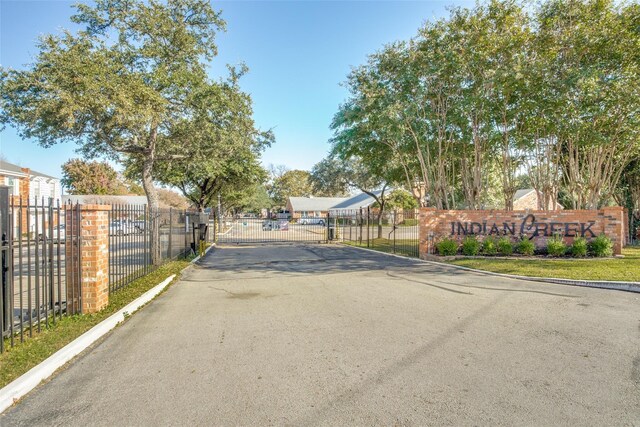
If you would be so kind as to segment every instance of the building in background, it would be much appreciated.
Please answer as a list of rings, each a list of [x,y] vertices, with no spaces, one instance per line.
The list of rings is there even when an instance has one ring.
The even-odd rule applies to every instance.
[[[516,192],[514,196],[513,210],[539,210],[538,198],[538,194],[535,189],[521,189]],[[551,210],[562,210],[565,208],[563,206],[556,202],[556,206]]]
[[[10,200],[14,208],[21,207],[20,209],[15,209],[13,221],[15,236],[20,230],[24,236],[28,234],[34,236],[49,225],[44,215],[36,216],[36,209],[43,210],[51,205],[56,206],[62,203],[62,190],[60,179],[34,170],[10,163],[0,159],[0,185],[9,186]],[[55,219],[53,226],[59,225]]]
[[[291,219],[298,219],[304,217],[309,217],[313,218],[318,217],[326,217],[330,209],[334,206],[348,199],[344,197],[289,197],[287,201],[287,210],[289,213]]]

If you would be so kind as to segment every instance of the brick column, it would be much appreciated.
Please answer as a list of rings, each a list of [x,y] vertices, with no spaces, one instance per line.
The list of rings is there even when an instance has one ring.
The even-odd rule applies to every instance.
[[[65,247],[66,261],[66,275],[68,310],[76,312],[80,309],[83,314],[98,312],[108,304],[109,288],[109,235],[108,212],[112,208],[108,205],[82,205],[78,206],[67,206],[66,213],[66,243]]]
[[[430,255],[435,253],[434,241],[433,222],[436,216],[436,208],[420,208],[418,216],[419,238],[419,257],[422,259],[426,259]]]
[[[608,236],[612,240],[613,246],[613,254],[618,255],[622,254],[622,249],[626,240],[626,234],[627,232],[625,228],[626,221],[624,208],[619,206],[615,206],[611,207],[606,207],[602,209],[604,217],[604,234]]]

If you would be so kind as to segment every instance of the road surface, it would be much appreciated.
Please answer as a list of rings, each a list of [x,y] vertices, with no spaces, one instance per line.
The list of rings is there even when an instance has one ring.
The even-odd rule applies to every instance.
[[[520,281],[478,274],[339,246],[324,245],[284,246],[217,248],[160,297],[0,417],[2,426],[35,425],[568,425],[640,425],[640,294]]]

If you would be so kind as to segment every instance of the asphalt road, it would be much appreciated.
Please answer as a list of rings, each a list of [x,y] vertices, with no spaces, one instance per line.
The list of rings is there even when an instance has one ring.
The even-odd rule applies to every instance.
[[[348,248],[326,245],[282,246],[217,248],[160,297],[0,417],[0,425],[552,425],[640,425],[640,294],[502,279]]]

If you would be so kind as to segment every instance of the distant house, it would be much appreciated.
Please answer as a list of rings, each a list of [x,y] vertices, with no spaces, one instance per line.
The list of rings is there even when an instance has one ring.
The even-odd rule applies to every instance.
[[[521,189],[516,192],[514,196],[514,200],[513,207],[514,210],[538,210],[538,194],[535,189]],[[565,208],[557,202],[554,210],[561,210]]]
[[[62,203],[62,191],[60,179],[31,169],[0,160],[0,185],[8,186],[11,202],[16,209],[22,205],[21,215],[15,214],[13,227],[15,236],[21,230],[23,234],[39,232],[43,227],[49,227],[42,213],[37,222],[33,206],[48,206],[51,199],[55,207],[56,203]],[[57,217],[54,217],[54,226],[57,225]],[[22,218],[20,228],[18,222],[20,217]]]
[[[292,219],[298,219],[302,217],[321,217],[326,216],[330,209],[334,206],[348,199],[344,197],[289,197],[287,203],[287,207]]]
[[[23,201],[33,204],[37,201],[41,203],[43,198],[48,205],[48,199],[61,200],[62,192],[60,179],[31,169],[22,167],[2,160],[0,160],[0,185],[4,185],[9,186],[9,193],[16,198],[22,197]]]

